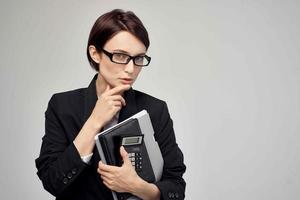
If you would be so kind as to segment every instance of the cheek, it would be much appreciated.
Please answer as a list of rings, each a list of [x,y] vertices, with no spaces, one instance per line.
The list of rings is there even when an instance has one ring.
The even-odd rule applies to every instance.
[[[116,72],[115,73],[115,68],[113,66],[112,67],[110,63],[105,62],[101,62],[100,67],[100,73],[104,76],[113,76]]]
[[[141,68],[137,68],[134,70],[134,75],[136,79],[137,77],[141,71]]]

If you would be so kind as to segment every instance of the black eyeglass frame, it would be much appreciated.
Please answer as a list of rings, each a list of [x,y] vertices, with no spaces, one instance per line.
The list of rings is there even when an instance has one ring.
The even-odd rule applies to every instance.
[[[150,63],[151,59],[152,58],[146,55],[143,55],[131,56],[127,54],[123,53],[111,53],[107,51],[102,48],[103,53],[108,56],[113,63],[120,64],[127,64],[131,61],[129,60],[133,60],[133,62],[136,66],[143,67],[148,66]],[[126,62],[125,63],[121,62],[117,62],[113,60],[113,55],[115,54],[119,54],[123,55],[128,56],[128,58]],[[143,57],[149,62],[145,65],[141,65],[136,63],[135,60],[136,58],[140,58],[138,57]]]

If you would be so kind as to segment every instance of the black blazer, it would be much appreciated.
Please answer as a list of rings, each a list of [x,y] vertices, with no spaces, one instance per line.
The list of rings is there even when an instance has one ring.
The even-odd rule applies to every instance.
[[[93,154],[89,165],[84,163],[73,143],[73,141],[90,115],[95,105],[97,100],[95,83],[97,78],[96,74],[88,88],[83,88],[62,93],[54,94],[50,100],[45,115],[45,134],[42,139],[42,144],[39,157],[35,161],[38,170],[37,174],[41,180],[45,189],[55,196],[57,200],[108,200],[113,199],[110,191],[103,183],[100,176],[97,172],[97,168],[100,158],[95,146]],[[154,129],[154,136],[160,147],[164,161],[164,166],[163,175],[161,181],[155,183],[161,192],[161,199],[184,199],[185,195],[185,182],[182,177],[186,168],[183,162],[183,155],[176,142],[172,122],[165,102],[138,91],[131,89],[124,93],[124,97],[127,105],[120,110],[119,121],[121,121],[144,109],[148,110]]]

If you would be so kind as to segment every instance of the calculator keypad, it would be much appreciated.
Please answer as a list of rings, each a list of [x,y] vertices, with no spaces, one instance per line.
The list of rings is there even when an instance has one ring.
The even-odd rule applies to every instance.
[[[141,171],[142,169],[142,154],[140,152],[136,153],[132,152],[134,153],[128,153],[129,155],[129,160],[130,160],[133,167],[135,167],[136,172],[137,171]]]

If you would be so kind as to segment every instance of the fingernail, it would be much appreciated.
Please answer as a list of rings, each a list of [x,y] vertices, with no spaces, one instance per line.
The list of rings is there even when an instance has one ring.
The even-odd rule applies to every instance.
[[[122,152],[124,149],[124,147],[122,145],[121,148]]]

